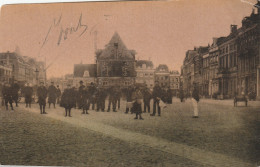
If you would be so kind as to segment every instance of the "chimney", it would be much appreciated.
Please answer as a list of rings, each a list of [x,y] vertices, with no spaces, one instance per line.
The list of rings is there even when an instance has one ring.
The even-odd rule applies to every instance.
[[[7,66],[11,65],[10,64],[10,61],[9,54],[7,54]]]
[[[231,33],[235,33],[237,30],[237,25],[231,25]]]
[[[214,37],[213,40],[213,45],[216,45],[217,43],[218,38]]]

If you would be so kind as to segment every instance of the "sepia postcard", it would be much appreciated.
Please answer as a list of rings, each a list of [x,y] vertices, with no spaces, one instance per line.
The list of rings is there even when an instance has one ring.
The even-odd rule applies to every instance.
[[[89,1],[44,3],[26,2],[2,5],[0,13],[0,166],[62,166],[85,167],[260,167],[260,0],[176,0],[160,1]]]

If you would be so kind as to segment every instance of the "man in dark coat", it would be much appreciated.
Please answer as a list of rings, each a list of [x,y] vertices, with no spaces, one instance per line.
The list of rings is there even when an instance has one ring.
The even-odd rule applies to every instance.
[[[89,104],[90,96],[89,92],[88,87],[85,87],[82,93],[82,97],[83,101],[82,107],[83,111],[82,114],[90,114],[88,113],[89,107],[90,102]]]
[[[25,99],[26,107],[30,107],[31,108],[32,97],[33,93],[33,89],[29,84],[28,82],[24,88],[23,92]]]
[[[73,96],[74,92],[73,89],[72,89],[70,84],[68,84],[66,89],[64,91],[61,97],[61,104],[60,102],[61,107],[64,107],[65,109],[65,117],[70,116],[68,117],[72,117],[71,114],[71,108],[75,107],[74,106],[74,100]]]
[[[126,115],[129,111],[133,114],[132,106],[133,102],[132,104],[133,99],[132,101],[132,96],[134,91],[133,87],[130,86],[129,85],[125,91],[126,103],[126,113],[125,111]]]
[[[1,86],[1,93],[2,97],[1,95],[2,99],[1,98],[2,102],[1,100],[2,106],[5,106],[5,104],[3,92],[5,88],[5,83],[2,83]]]
[[[74,103],[73,107],[75,110],[78,104],[79,106],[78,102],[79,102],[78,98],[79,100],[79,94],[78,90],[74,85],[72,88],[73,92],[73,95]]]
[[[51,84],[48,89],[48,97],[49,109],[52,103],[54,106],[55,109],[56,98],[57,96],[56,93],[57,95],[57,90],[55,86],[54,87],[54,82],[51,82]]]
[[[47,114],[45,111],[46,102],[47,94],[48,93],[46,87],[45,87],[43,82],[41,82],[40,85],[37,90],[38,101],[40,108],[41,114]]]
[[[139,119],[142,120],[143,120],[141,113],[142,115],[142,104],[143,96],[140,88],[138,87],[137,86],[133,94],[133,102],[134,100],[133,106],[133,110],[136,114],[136,117],[133,119],[138,119],[138,117],[139,115]]]
[[[146,107],[148,109],[148,113],[150,113],[150,101],[152,97],[152,93],[148,87],[146,86],[148,85],[146,85],[143,90],[143,94],[144,108],[144,112],[146,112]]]
[[[184,100],[184,92],[182,86],[180,88],[179,95],[180,101],[183,102]]]
[[[4,100],[5,102],[6,110],[8,110],[8,102],[10,105],[12,111],[13,109],[13,104],[12,106],[13,100],[12,96],[13,94],[12,89],[10,85],[11,84],[6,83],[2,91]]]
[[[103,88],[98,88],[96,93],[97,103],[97,112],[98,110],[99,112],[100,108],[103,113],[105,109],[105,101],[107,94],[105,89]]]
[[[56,90],[57,90],[56,94],[57,98],[57,104],[61,103],[60,102],[61,95],[61,91],[59,87],[59,85],[57,85]]]
[[[14,84],[11,86],[12,94],[13,101],[16,103],[16,107],[18,107],[18,103],[19,93],[20,87],[18,83],[16,82],[18,81],[14,81]]]
[[[92,110],[96,109],[95,108],[95,105],[97,100],[96,99],[96,93],[97,89],[94,83],[92,81],[88,89],[90,97],[89,102],[89,108],[92,103]]]
[[[115,88],[116,91],[115,92],[116,104],[118,108],[119,109],[120,109],[120,105],[121,95],[122,94],[121,91],[120,86],[116,86],[116,90]]]
[[[162,96],[162,90],[160,86],[159,85],[158,81],[155,82],[155,88],[154,86],[152,95],[153,99],[153,114],[152,112],[151,116],[155,116],[156,112],[156,106],[158,111],[158,116],[162,115],[161,114],[161,109],[159,105],[160,100]]]
[[[85,88],[84,84],[83,86],[83,81],[78,82],[80,83],[80,85],[78,89],[78,95],[77,100],[78,98],[77,102],[78,100],[78,109],[82,109],[83,103],[83,99],[84,101],[83,96],[83,92]]]
[[[171,104],[172,104],[172,100],[173,94],[171,88],[170,90],[170,86],[167,90],[166,95],[167,98],[166,103]]]
[[[109,101],[108,108],[107,112],[110,112],[111,105],[112,103],[113,112],[116,112],[116,100],[117,100],[115,95],[115,91],[116,91],[114,86],[113,86],[109,89],[108,93],[109,97]]]

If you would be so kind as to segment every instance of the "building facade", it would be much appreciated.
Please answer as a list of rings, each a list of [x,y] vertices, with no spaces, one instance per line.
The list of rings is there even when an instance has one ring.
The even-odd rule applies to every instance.
[[[192,90],[194,86],[197,86],[201,95],[202,95],[204,91],[203,88],[203,73],[202,75],[203,69],[203,56],[208,53],[209,47],[209,46],[202,46],[198,47],[195,47],[194,50],[188,50],[185,57],[182,68],[183,78],[183,89],[187,95],[190,95]]]
[[[148,60],[137,60],[136,65],[136,78],[135,80],[136,84],[146,84],[149,89],[153,89],[154,85],[154,74],[155,70],[152,61]]]
[[[249,17],[245,17],[242,21],[242,26],[239,31],[236,42],[237,42],[238,58],[238,89],[237,87],[238,94],[244,94],[248,95],[252,93],[256,94],[257,98],[260,99],[260,86],[259,79],[260,57],[260,10],[258,7],[258,12],[259,13],[255,14],[254,10],[251,15]],[[260,5],[260,3],[258,0],[258,5]]]
[[[246,17],[242,20],[242,27],[238,28],[237,25],[231,25],[231,30],[228,36],[213,39],[213,44],[209,47],[207,53],[202,47],[202,50],[196,49],[187,51],[182,67],[183,89],[189,92],[192,84],[196,84],[200,87],[200,81],[202,81],[202,90],[200,89],[203,95],[211,97],[217,95],[218,99],[232,98],[237,95],[244,95],[248,96],[252,99],[260,99],[260,8],[259,10],[260,3],[258,0],[257,7],[257,13],[253,10],[250,16]],[[201,54],[202,56],[202,63],[201,70],[199,70]],[[202,79],[199,75],[202,70]]]
[[[155,76],[155,82],[158,82],[159,83],[159,87],[160,86],[163,88],[169,88],[170,86],[170,72],[168,66],[164,64],[160,64],[156,69],[154,74]]]
[[[12,70],[12,82],[15,80],[22,84],[26,83],[26,82],[30,83],[34,85],[38,84],[39,81],[46,81],[46,78],[45,65],[43,62],[37,61],[33,58],[25,56],[22,56],[14,52],[6,52],[4,53],[0,53],[0,62],[9,66]]]
[[[170,71],[169,79],[170,81],[170,88],[172,91],[173,95],[177,96],[178,93],[180,88],[180,81],[181,83],[180,77],[180,73],[177,71]]]
[[[105,49],[99,50],[96,52],[97,74],[97,84],[100,86],[104,87],[117,86],[126,87],[130,85],[134,85],[136,76],[135,65],[136,64],[135,57],[136,52],[133,50],[129,50],[125,45],[116,31],[115,33],[110,41],[106,46]]]
[[[0,81],[3,83],[8,82],[6,83],[11,83],[12,79],[12,67],[9,62],[9,60],[6,61],[6,62],[2,60],[1,62],[0,60]]]
[[[90,85],[92,82],[95,83],[97,82],[97,65],[95,64],[75,64],[74,67],[73,79],[72,84],[75,87],[79,87],[79,82],[82,81],[83,81],[85,85]]]

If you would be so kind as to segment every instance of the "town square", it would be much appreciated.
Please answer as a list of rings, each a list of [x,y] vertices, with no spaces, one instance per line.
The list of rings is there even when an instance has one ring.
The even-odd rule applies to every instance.
[[[245,2],[233,0],[227,2],[214,0],[210,2],[205,0],[190,2],[186,0],[179,1],[137,2],[89,2],[42,4],[28,4],[6,5],[2,7],[0,25],[0,101],[0,165],[49,166],[119,166],[194,167],[199,166],[235,167],[260,166],[260,32],[260,1]],[[213,11],[219,11],[218,15]]]

